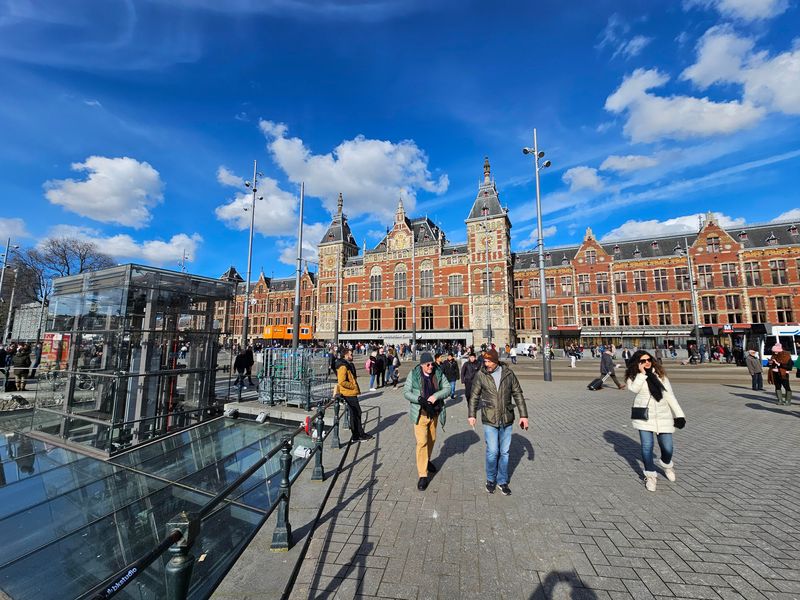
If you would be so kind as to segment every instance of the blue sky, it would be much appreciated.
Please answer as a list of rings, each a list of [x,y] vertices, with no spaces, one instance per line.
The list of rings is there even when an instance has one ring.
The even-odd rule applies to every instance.
[[[392,0],[360,1],[337,0],[0,0],[0,235],[30,246],[53,234],[91,239],[120,262],[134,261],[174,268],[186,252],[189,271],[218,277],[231,263],[245,273],[249,198],[243,181],[252,177],[254,159],[261,172],[252,270],[283,277],[293,272],[300,182],[305,182],[305,256],[312,261],[340,191],[358,243],[373,246],[383,234],[401,196],[410,215],[431,217],[455,243],[466,239],[464,223],[482,175],[483,156],[489,156],[501,199],[510,209],[513,249],[520,251],[535,245],[535,210],[532,160],[521,153],[537,127],[539,144],[553,164],[540,178],[547,246],[578,243],[589,226],[600,239],[636,238],[697,228],[697,215],[713,210],[725,226],[800,218],[800,11],[797,0],[710,0],[548,3]]]

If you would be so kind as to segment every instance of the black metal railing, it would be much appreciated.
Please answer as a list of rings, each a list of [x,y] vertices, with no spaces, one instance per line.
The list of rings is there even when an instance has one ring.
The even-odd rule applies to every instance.
[[[291,489],[300,472],[314,457],[314,464],[311,481],[324,481],[325,475],[323,464],[323,443],[330,436],[332,447],[340,448],[339,426],[340,400],[336,397],[324,404],[319,401],[316,414],[310,426],[316,430],[316,444],[298,472],[291,478],[293,439],[307,429],[304,423],[289,432],[263,456],[236,479],[212,498],[197,512],[181,511],[167,523],[166,537],[154,548],[79,597],[79,600],[104,600],[112,598],[168,550],[170,557],[165,568],[165,587],[167,600],[185,600],[188,596],[195,559],[191,553],[191,549],[200,532],[203,520],[207,517],[238,488],[271,459],[280,452],[281,479],[278,498],[265,513],[264,522],[277,509],[278,515],[271,545],[271,551],[288,551],[292,545],[292,531],[289,514]],[[324,411],[332,405],[334,410],[334,421],[328,432],[324,431]]]

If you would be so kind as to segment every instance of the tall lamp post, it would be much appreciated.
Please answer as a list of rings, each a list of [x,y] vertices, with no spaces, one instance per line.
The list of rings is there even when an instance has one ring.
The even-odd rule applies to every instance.
[[[295,283],[295,292],[293,318],[292,343],[292,347],[293,351],[297,351],[299,345],[300,323],[300,304],[301,300],[300,293],[300,287],[302,271],[302,236],[304,200],[304,183],[301,183],[299,210],[299,218],[297,248],[297,259]]]
[[[0,268],[0,302],[2,302],[2,292],[5,272],[7,265],[9,254],[11,250],[15,250],[20,247],[17,245],[11,246],[11,237],[8,237],[5,252],[1,255],[3,260],[2,263],[2,268]]]
[[[486,319],[487,327],[485,332],[487,339],[487,349],[491,348],[493,334],[492,329],[490,294],[491,280],[489,261],[489,246],[488,223],[488,216],[489,212],[488,207],[484,204],[482,208],[482,213],[484,217],[483,224],[485,248],[486,275],[484,281],[484,286],[486,294]]]
[[[14,300],[18,276],[18,269],[14,269],[14,280],[12,284],[12,289],[6,319],[5,327],[3,332],[2,343],[5,344],[10,336],[11,330],[11,323]]]
[[[546,154],[538,149],[537,132],[534,127],[533,134],[534,148],[523,147],[523,155],[534,154],[535,172],[536,199],[538,238],[537,242],[539,263],[541,332],[543,367],[543,381],[552,381],[551,363],[548,354],[549,345],[548,320],[545,274],[544,247],[539,174],[540,170],[551,166],[551,161],[547,160],[542,163],[539,162]]]
[[[413,360],[416,360],[417,352],[417,337],[416,314],[416,303],[415,299],[416,290],[415,275],[416,271],[415,260],[415,242],[416,238],[413,221],[411,223],[411,230],[412,252],[411,256],[412,260],[411,268],[412,276],[411,304],[412,316],[412,346]]]
[[[250,211],[250,222],[248,252],[247,267],[245,283],[245,293],[243,318],[242,347],[246,349],[248,344],[249,330],[249,320],[251,280],[252,253],[254,229],[254,217],[257,194],[257,189],[258,177],[264,175],[257,171],[257,161],[254,159],[254,172],[252,182],[246,181],[245,186],[252,189],[252,199],[250,207],[245,207],[245,211]],[[258,196],[259,200],[263,199],[263,196]]]
[[[693,269],[692,263],[689,250],[688,238],[684,238],[686,256],[687,260],[688,274],[690,293],[693,316],[695,336],[695,342],[697,347],[698,355],[702,359],[702,355],[700,355],[700,332],[699,315]]]

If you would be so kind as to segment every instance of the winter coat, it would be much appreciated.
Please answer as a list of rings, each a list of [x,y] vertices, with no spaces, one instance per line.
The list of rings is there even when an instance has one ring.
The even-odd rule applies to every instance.
[[[468,360],[462,365],[461,372],[461,379],[465,386],[469,386],[472,382],[476,374],[481,367],[481,363],[477,360],[473,362]]]
[[[779,380],[785,380],[789,377],[788,373],[793,367],[792,361],[790,353],[785,350],[772,355],[768,364],[768,383],[774,384]]]
[[[421,367],[417,364],[406,379],[404,386],[404,397],[410,404],[409,416],[412,423],[416,425],[419,420],[420,410],[419,398],[422,393],[422,376]],[[449,384],[440,371],[435,370],[431,375],[434,379],[437,389],[435,393],[435,397],[443,402],[450,394]],[[446,407],[443,406],[438,418],[443,428],[446,423]]]
[[[614,374],[615,368],[614,360],[612,355],[605,352],[601,355],[600,368],[600,372],[601,376],[605,376],[607,374]]]
[[[745,359],[745,363],[747,367],[749,373],[752,375],[758,374],[763,372],[763,367],[761,359],[756,355],[752,355],[748,353]]]
[[[338,393],[343,396],[348,397],[355,397],[361,392],[357,382],[355,374],[355,367],[348,361],[343,359],[337,361],[336,365],[337,383]]]
[[[375,359],[375,364],[372,370],[376,373],[384,372],[387,367],[387,363],[385,355],[379,353]]]
[[[453,359],[452,361],[448,359],[443,362],[441,366],[442,372],[449,382],[454,382],[459,380],[459,370],[457,362]]]
[[[658,434],[674,432],[674,419],[685,416],[673,392],[668,378],[659,379],[664,387],[662,400],[658,401],[651,395],[647,382],[647,376],[639,372],[634,379],[627,379],[627,389],[636,394],[632,407],[648,407],[648,420],[632,420],[632,425],[635,429],[654,432]]]
[[[528,418],[528,413],[521,386],[515,374],[504,362],[498,363],[502,369],[499,388],[495,383],[493,376],[485,367],[481,368],[473,379],[468,409],[468,417],[475,418],[480,400],[481,406],[481,420],[483,424],[495,427],[505,427],[514,423],[514,403],[519,411],[519,418]]]
[[[241,353],[236,356],[234,363],[234,369],[238,374],[244,373],[248,366],[246,354]]]

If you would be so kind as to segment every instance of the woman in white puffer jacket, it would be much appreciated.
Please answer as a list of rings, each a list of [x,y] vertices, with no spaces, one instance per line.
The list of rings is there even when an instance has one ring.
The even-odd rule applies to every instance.
[[[632,426],[639,431],[647,490],[655,492],[657,479],[656,465],[653,453],[655,436],[657,438],[661,453],[658,463],[670,481],[676,481],[674,466],[672,461],[673,449],[672,435],[676,427],[682,429],[686,424],[685,416],[675,396],[661,364],[647,351],[639,350],[631,357],[626,370],[627,389],[636,394],[632,410]]]

